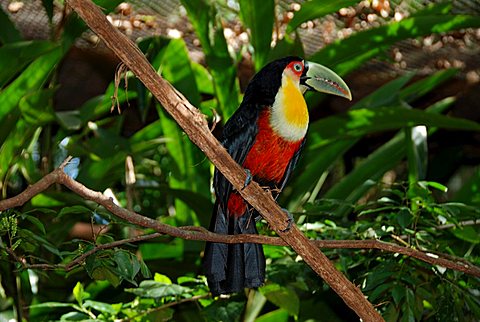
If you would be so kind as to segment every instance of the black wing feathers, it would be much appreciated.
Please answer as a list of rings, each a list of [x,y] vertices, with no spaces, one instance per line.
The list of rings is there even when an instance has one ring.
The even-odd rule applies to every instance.
[[[254,106],[243,104],[241,106],[228,121],[225,126],[223,132],[222,144],[230,155],[238,164],[242,165],[245,160],[247,155],[254,143],[258,131],[257,122],[261,108],[260,106]],[[229,196],[232,190],[232,184],[215,168],[214,181],[215,193],[218,202],[224,207],[226,207]],[[226,209],[222,209],[226,212]]]

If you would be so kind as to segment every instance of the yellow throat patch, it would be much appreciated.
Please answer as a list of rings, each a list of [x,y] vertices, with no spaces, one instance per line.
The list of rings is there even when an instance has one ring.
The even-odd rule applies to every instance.
[[[286,121],[292,125],[300,128],[304,128],[308,126],[309,117],[306,103],[302,93],[298,85],[294,83],[293,79],[289,76],[285,76],[285,81],[280,90],[283,92],[283,97],[282,107],[285,118]]]
[[[272,108],[271,119],[271,125],[274,131],[286,140],[294,142],[303,139],[307,131],[308,127],[309,118],[307,106],[298,82],[299,81],[294,79],[292,75],[285,71],[282,77],[282,84],[276,96]]]

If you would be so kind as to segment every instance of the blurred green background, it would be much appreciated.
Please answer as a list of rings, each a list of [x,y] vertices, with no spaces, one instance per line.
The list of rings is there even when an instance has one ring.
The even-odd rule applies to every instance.
[[[237,109],[247,82],[266,62],[288,55],[298,55],[327,66],[343,76],[353,93],[353,102],[320,95],[306,95],[312,119],[304,154],[279,202],[294,214],[297,225],[312,239],[379,239],[435,254],[444,254],[455,261],[467,260],[479,266],[480,180],[480,4],[476,1],[366,0],[362,1],[216,0],[172,0],[164,2],[97,0],[112,24],[137,43],[154,67],[206,115],[218,137],[224,122]],[[121,72],[118,60],[61,0],[21,1],[0,0],[0,191],[2,199],[14,196],[59,165],[68,154],[75,158],[64,171],[89,188],[114,196],[121,206],[173,226],[198,225],[208,228],[213,200],[211,185],[213,167],[131,72]],[[21,207],[0,212],[0,320],[63,321],[93,320],[128,321],[355,321],[359,318],[287,247],[264,246],[267,258],[267,285],[257,290],[222,298],[210,298],[200,265],[204,243],[164,237],[96,252],[69,272],[51,265],[65,264],[98,245],[150,232],[115,218],[99,205],[84,200],[60,186],[53,186]],[[371,250],[325,249],[332,262],[362,291],[388,321],[480,321],[480,278],[438,267],[401,255]],[[50,264],[50,269],[28,269],[25,264]],[[262,221],[258,226],[262,234],[274,235]]]

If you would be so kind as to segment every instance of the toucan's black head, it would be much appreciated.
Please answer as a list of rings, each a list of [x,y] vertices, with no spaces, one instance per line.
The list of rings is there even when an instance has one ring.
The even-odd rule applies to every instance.
[[[289,56],[271,62],[261,69],[253,78],[247,87],[242,104],[250,104],[271,106],[282,83],[282,75],[286,69],[290,69],[294,73],[298,73],[298,80],[304,91],[311,90],[341,96],[351,100],[351,94],[349,88],[339,76],[328,68],[316,63],[308,62],[297,56]]]
[[[263,105],[272,105],[275,99],[275,97],[281,85],[283,72],[288,65],[294,61],[303,62],[303,58],[296,56],[289,56],[271,62],[262,68],[253,78],[248,85],[244,96],[243,103]]]

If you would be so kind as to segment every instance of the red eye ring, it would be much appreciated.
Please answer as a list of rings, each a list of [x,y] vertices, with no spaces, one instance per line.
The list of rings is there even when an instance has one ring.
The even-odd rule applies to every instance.
[[[294,63],[293,66],[293,70],[298,73],[302,72],[303,70],[303,65],[300,63]]]

